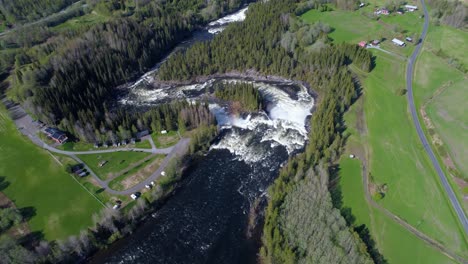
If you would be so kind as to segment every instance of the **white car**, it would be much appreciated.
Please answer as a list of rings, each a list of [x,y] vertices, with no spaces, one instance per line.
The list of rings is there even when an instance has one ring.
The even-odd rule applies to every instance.
[[[139,197],[135,194],[131,194],[130,197],[134,200],[135,200]]]
[[[165,174],[165,171],[162,171],[161,174],[163,176],[165,176],[166,172]]]

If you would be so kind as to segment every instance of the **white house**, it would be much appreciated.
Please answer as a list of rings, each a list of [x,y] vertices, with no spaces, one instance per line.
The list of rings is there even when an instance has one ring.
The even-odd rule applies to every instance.
[[[402,47],[404,47],[406,45],[405,42],[402,41],[398,39],[394,38],[393,40],[392,38],[392,42],[396,45]]]
[[[408,11],[412,12],[419,9],[418,8],[417,6],[409,5],[405,5],[405,7]]]

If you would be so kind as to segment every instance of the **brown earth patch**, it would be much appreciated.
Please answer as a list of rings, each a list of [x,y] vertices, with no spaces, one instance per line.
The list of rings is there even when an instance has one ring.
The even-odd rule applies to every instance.
[[[31,232],[27,223],[28,222],[23,222],[19,224],[12,227],[8,230],[5,233],[11,237],[17,238],[20,238],[25,236]],[[0,192],[0,208],[16,208],[16,206],[13,201],[8,198],[4,193]]]
[[[132,187],[140,182],[144,180],[148,177],[159,168],[161,163],[164,158],[165,157],[157,157],[153,162],[142,169],[140,170],[136,173],[124,179],[121,183],[121,186],[122,184],[124,190],[128,189]]]
[[[364,108],[364,101],[362,98],[355,103],[356,105],[356,128],[359,134],[363,135],[367,135],[367,128],[365,119]]]

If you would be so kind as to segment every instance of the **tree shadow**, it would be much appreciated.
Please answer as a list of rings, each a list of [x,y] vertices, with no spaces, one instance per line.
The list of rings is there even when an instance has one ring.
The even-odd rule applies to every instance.
[[[370,73],[376,66],[376,56],[372,56],[371,58]]]
[[[10,184],[7,180],[6,182],[6,177],[4,176],[0,176],[0,191],[2,191],[7,188]]]
[[[369,231],[365,224],[355,227],[354,230],[355,230],[366,245],[367,246],[367,250],[376,264],[386,264],[389,262],[380,253],[376,247],[376,244],[374,240],[373,240]]]
[[[330,182],[337,181],[329,190],[331,194],[333,204],[335,208],[339,209],[341,214],[347,223],[347,225],[355,231],[359,236],[363,242],[366,246],[367,250],[372,258],[376,264],[388,264],[387,260],[381,255],[376,246],[376,244],[371,235],[367,227],[363,224],[356,226],[356,218],[353,214],[352,209],[349,207],[343,206],[343,196],[340,183],[339,185],[339,173],[341,169],[338,165],[334,165],[329,168]]]
[[[99,194],[105,191],[105,189],[103,188],[101,188],[94,193]]]
[[[27,247],[31,246],[37,243],[42,240],[44,240],[44,235],[42,231],[33,231],[35,232],[30,232],[27,234],[19,238],[18,241],[21,245],[23,245]]]
[[[23,207],[25,208],[20,208],[19,210],[24,220],[24,221],[28,221],[35,216],[36,216],[36,209],[33,207]]]

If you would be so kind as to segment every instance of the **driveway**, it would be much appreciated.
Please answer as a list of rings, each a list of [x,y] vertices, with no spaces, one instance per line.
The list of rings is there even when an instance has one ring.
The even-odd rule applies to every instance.
[[[165,170],[171,159],[177,157],[182,157],[188,150],[190,139],[188,138],[181,138],[175,146],[161,149],[156,148],[152,139],[149,139],[152,147],[151,149],[133,148],[118,148],[102,150],[80,151],[66,151],[55,148],[47,144],[37,136],[37,133],[41,133],[40,129],[33,123],[33,119],[24,110],[20,105],[15,104],[8,102],[5,98],[2,101],[9,111],[11,116],[19,131],[28,138],[35,144],[42,148],[54,153],[66,155],[70,157],[79,163],[83,164],[86,169],[99,185],[109,193],[115,195],[128,195],[140,191],[145,188],[145,185],[162,177],[161,172]],[[120,152],[121,151],[134,151],[145,152],[155,154],[163,154],[167,155],[158,169],[145,180],[126,190],[122,191],[117,191],[110,188],[107,181],[102,180],[92,171],[90,167],[85,164],[77,155],[97,154],[104,153]]]

